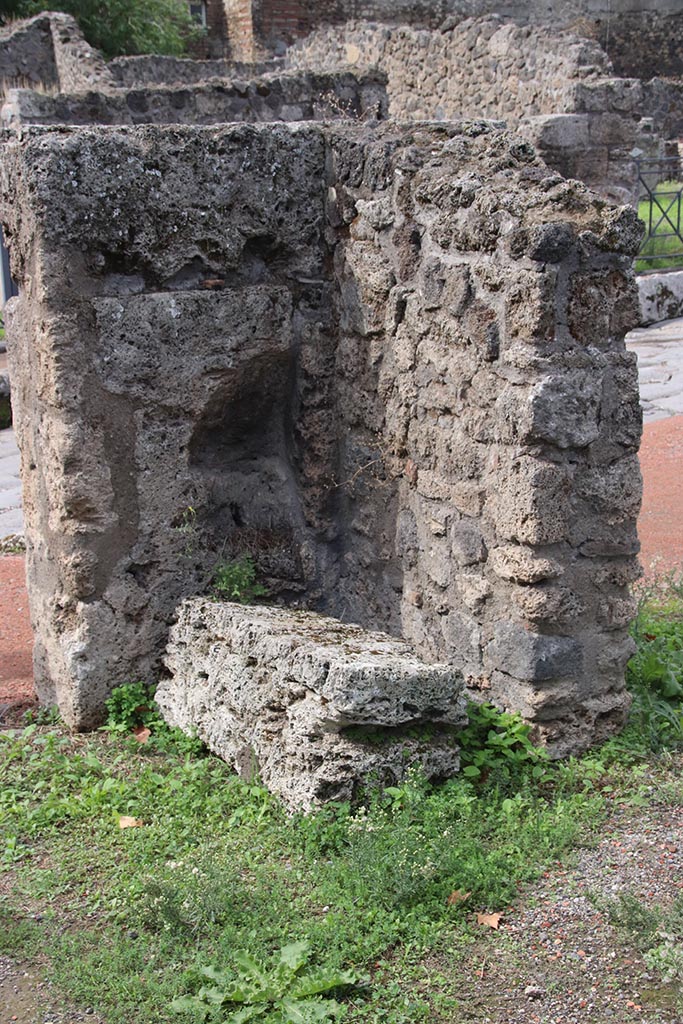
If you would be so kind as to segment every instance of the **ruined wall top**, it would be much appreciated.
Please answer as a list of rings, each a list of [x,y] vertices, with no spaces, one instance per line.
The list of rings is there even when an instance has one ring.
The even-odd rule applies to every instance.
[[[388,73],[392,115],[400,117],[438,119],[467,116],[498,117],[516,120],[527,116],[575,110],[577,83],[610,72],[611,66],[604,52],[597,44],[568,32],[559,32],[541,27],[527,28],[492,17],[466,20],[446,32],[402,26],[392,27],[360,21],[321,28],[291,48],[286,57],[290,67],[378,66]]]
[[[607,51],[619,74],[649,78],[656,74],[673,75],[683,72],[683,14],[679,0],[320,0],[315,4],[307,4],[299,0],[232,0],[231,7],[239,10],[233,41],[233,56],[240,57],[242,47],[253,56],[255,43],[262,51],[282,53],[285,46],[323,25],[361,20],[435,28],[451,28],[468,18],[494,15],[521,25],[544,25],[575,30],[583,36],[596,39]],[[249,27],[248,33],[243,28],[245,21]]]
[[[13,23],[0,29],[0,84],[5,88],[27,84],[58,88],[68,91],[78,91],[95,87],[111,87],[117,84],[108,70],[103,56],[86,42],[76,20],[69,15],[57,12],[47,12],[30,19]]]

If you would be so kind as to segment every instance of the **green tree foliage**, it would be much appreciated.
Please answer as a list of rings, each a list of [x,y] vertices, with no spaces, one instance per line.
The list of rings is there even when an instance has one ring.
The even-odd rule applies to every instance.
[[[110,57],[126,54],[157,53],[171,55],[181,55],[186,51],[188,43],[200,31],[190,17],[188,4],[183,0],[2,0],[0,23],[15,18],[32,16],[46,10],[59,10],[73,15],[77,20],[88,42]]]

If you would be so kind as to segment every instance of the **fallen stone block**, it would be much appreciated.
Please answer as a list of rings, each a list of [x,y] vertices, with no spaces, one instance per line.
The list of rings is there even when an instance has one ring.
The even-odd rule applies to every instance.
[[[181,604],[177,623],[172,627],[165,660],[170,675],[159,684],[156,699],[168,724],[195,732],[214,752],[232,764],[243,777],[257,777],[292,808],[309,808],[324,801],[351,799],[364,785],[400,782],[409,767],[418,765],[429,779],[451,777],[459,767],[457,731],[466,721],[462,674],[448,665],[425,665],[403,640],[306,611],[189,599]]]
[[[645,326],[671,319],[677,318],[683,315],[683,271],[678,270],[644,274],[637,277],[637,281],[641,313],[641,326]]]

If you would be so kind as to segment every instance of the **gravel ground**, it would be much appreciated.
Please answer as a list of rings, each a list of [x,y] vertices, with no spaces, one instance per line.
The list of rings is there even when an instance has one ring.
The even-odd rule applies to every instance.
[[[595,848],[577,851],[576,864],[570,868],[557,865],[537,882],[524,888],[515,907],[504,912],[498,931],[487,931],[476,944],[461,967],[466,980],[457,988],[465,1006],[461,1021],[488,1024],[635,1024],[683,1024],[683,989],[679,983],[667,983],[648,969],[634,934],[612,925],[604,904],[617,900],[620,893],[634,896],[648,907],[669,906],[683,890],[683,787],[680,783],[683,759],[679,759],[672,777],[678,778],[677,805],[657,804],[643,808],[617,807],[604,827],[602,839]],[[443,960],[439,965],[442,973],[451,973]]]
[[[65,1008],[52,989],[51,982],[41,979],[39,975],[32,970],[16,964],[0,955],[0,1024],[78,1024],[83,1021],[92,1024],[102,1024],[101,1020],[90,1007],[83,1012]]]

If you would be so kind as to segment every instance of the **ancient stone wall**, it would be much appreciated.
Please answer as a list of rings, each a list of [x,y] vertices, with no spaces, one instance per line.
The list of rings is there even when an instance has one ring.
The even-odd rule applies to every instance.
[[[642,85],[642,105],[643,115],[652,119],[654,130],[659,132],[667,139],[678,139],[683,138],[683,83],[681,79],[654,78]]]
[[[0,28],[0,82],[7,86],[15,83],[51,86],[59,85],[49,17],[44,15],[29,21]]]
[[[241,81],[215,81],[191,87],[150,86],[145,88],[48,95],[30,90],[12,90],[0,112],[0,120],[4,125],[37,124],[109,125],[128,124],[211,124],[219,123],[318,120],[335,120],[345,116],[358,119],[387,117],[386,80],[381,72],[371,71],[359,77],[347,71],[328,74],[320,72],[292,72]]]
[[[252,0],[224,0],[226,24],[231,56],[234,60],[247,61],[255,61],[262,46],[255,35],[252,11]]]
[[[633,154],[637,148],[655,157],[663,147],[662,132],[674,122],[676,107],[674,91],[659,90],[659,109],[668,105],[668,121],[662,113],[643,130],[642,118],[650,113],[645,94],[656,94],[637,79],[611,78],[609,61],[599,46],[575,35],[542,28],[521,27],[492,18],[462,21],[447,31],[419,30],[408,26],[392,27],[360,22],[319,30],[290,50],[286,61],[292,66],[320,67],[377,65],[387,73],[391,114],[402,119],[447,119],[460,116],[499,117],[518,125],[550,166],[565,176],[582,180],[614,202],[633,202],[637,192],[637,169]]]
[[[239,126],[204,128],[26,129],[0,147],[1,213],[21,294],[8,305],[10,350],[25,491],[30,599],[36,638],[36,680],[43,700],[57,697],[66,720],[82,728],[99,721],[109,689],[133,678],[155,679],[178,601],[205,587],[217,558],[251,554],[274,602],[300,605],[404,637],[424,660],[448,662],[486,695],[527,715],[556,754],[581,749],[618,727],[625,715],[624,665],[630,653],[628,584],[637,576],[638,448],[641,426],[635,362],[622,340],[639,315],[631,262],[641,234],[634,213],[605,206],[582,187],[549,173],[525,141],[496,125],[462,123],[437,126]]]
[[[107,88],[115,84],[101,54],[86,43],[74,17],[61,13],[46,13],[24,21],[18,22],[0,30],[0,81],[6,88],[34,83],[71,92],[89,88]]]
[[[200,59],[213,59],[220,60],[229,56],[229,47],[225,9],[223,0],[205,0],[204,4],[205,30],[198,38],[192,40],[189,49],[193,56]]]

